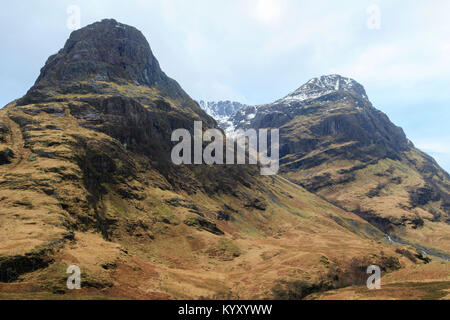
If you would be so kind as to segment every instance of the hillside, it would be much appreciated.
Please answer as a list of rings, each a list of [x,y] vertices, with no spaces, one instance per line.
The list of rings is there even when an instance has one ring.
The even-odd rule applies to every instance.
[[[271,104],[241,109],[231,118],[236,128],[280,128],[281,169],[283,176],[338,206],[355,213],[390,236],[390,240],[403,243],[410,242],[422,251],[450,259],[450,244],[448,235],[450,231],[450,177],[431,157],[414,147],[413,143],[407,139],[402,129],[394,125],[385,114],[378,110],[371,104],[363,86],[354,80],[337,75],[329,75],[311,80],[289,95]]]

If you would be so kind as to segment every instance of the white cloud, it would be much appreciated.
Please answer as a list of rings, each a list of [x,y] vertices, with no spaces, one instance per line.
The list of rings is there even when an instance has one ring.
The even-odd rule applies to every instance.
[[[421,138],[423,139],[418,139],[415,144],[420,149],[425,151],[430,152],[446,155],[446,156],[450,157],[450,138],[432,138],[434,139],[426,138]]]
[[[433,138],[427,138],[417,139],[416,143],[416,147],[425,152],[431,155],[438,163],[438,164],[448,172],[450,172],[450,137],[446,138],[435,137]]]
[[[283,4],[281,0],[256,0],[256,6],[253,10],[254,16],[259,22],[267,24],[272,24],[278,22],[282,14],[282,6]]]

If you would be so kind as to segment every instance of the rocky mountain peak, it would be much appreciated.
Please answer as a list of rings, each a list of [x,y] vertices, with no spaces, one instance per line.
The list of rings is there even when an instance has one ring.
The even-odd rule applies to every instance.
[[[107,81],[128,81],[138,85],[152,86],[164,77],[158,62],[153,55],[149,45],[143,34],[135,28],[118,22],[112,19],[106,19],[72,32],[64,47],[57,54],[50,57],[42,69],[36,84],[38,86],[88,80]]]
[[[149,44],[143,34],[137,28],[120,23],[113,19],[105,19],[75,31],[71,33],[63,48],[56,54],[49,57],[34,85],[18,103],[22,105],[52,100],[57,94],[85,94],[89,93],[104,94],[117,94],[117,92],[112,92],[113,84],[139,86],[143,86],[156,89],[159,94],[181,102],[191,100],[177,82],[170,78],[162,71],[158,62],[152,52]]]
[[[345,91],[350,93],[367,101],[368,101],[368,97],[363,86],[353,79],[344,77],[336,74],[331,75],[325,75],[318,78],[314,78],[310,80],[295,91],[284,98],[283,100],[292,101],[301,101],[318,98],[327,94],[338,91]]]

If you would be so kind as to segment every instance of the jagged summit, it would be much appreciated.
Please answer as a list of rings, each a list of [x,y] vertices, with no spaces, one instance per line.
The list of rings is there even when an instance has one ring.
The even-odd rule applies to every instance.
[[[368,97],[363,86],[353,79],[344,77],[336,74],[331,75],[325,75],[318,78],[314,78],[310,80],[295,91],[284,98],[283,100],[292,101],[301,101],[318,98],[327,94],[337,91],[345,91],[353,94],[367,101],[368,101]]]

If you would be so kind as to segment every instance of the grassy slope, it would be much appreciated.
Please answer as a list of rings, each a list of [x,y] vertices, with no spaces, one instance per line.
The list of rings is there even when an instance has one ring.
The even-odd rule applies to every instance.
[[[450,271],[447,263],[440,261],[436,261],[426,265],[413,266],[382,276],[381,286],[381,290],[368,290],[366,286],[359,286],[349,287],[337,290],[333,290],[323,293],[318,293],[310,295],[307,299],[344,300],[389,300],[393,299],[412,300],[417,300],[422,299],[427,300],[450,299]]]

